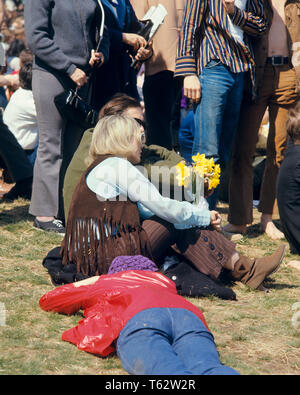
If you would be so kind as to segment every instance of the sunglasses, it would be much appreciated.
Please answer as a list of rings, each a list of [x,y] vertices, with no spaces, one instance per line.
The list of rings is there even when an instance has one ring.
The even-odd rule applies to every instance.
[[[146,123],[142,120],[138,118],[134,118],[138,124],[144,128],[145,131],[146,129]]]
[[[139,125],[143,127],[144,131],[146,129],[146,125],[145,122],[138,118],[134,118]],[[141,135],[141,143],[144,144],[146,143],[146,136],[145,132],[142,132]]]
[[[146,136],[144,132],[142,132],[141,135],[141,143],[144,144],[146,143]]]

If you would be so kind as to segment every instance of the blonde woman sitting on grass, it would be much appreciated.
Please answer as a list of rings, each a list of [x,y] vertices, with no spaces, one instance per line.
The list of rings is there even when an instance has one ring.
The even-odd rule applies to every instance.
[[[200,208],[186,201],[173,200],[162,196],[157,189],[134,165],[139,163],[143,144],[145,140],[145,132],[142,126],[134,119],[118,115],[102,118],[95,128],[90,149],[90,165],[81,178],[74,192],[67,221],[66,234],[62,244],[63,265],[72,262],[76,264],[78,272],[86,276],[105,274],[114,258],[123,255],[145,255],[158,264],[169,247],[191,262],[199,271],[217,280],[223,270],[230,270],[234,280],[240,281],[254,289],[262,288],[263,280],[278,268],[284,256],[284,246],[279,247],[272,256],[252,260],[239,254],[235,248],[235,244],[228,240],[219,232],[221,221],[219,213]],[[183,225],[189,229],[177,229]]]

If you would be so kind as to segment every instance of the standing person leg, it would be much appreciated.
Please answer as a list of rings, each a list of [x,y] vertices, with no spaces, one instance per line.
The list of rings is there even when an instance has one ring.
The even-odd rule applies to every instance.
[[[59,194],[59,202],[58,219],[59,217],[64,223],[65,221],[63,190],[64,182],[67,169],[80,143],[83,134],[85,130],[82,126],[75,123],[70,120],[68,120],[65,127],[63,131],[62,140],[62,161],[60,171]],[[80,97],[89,102],[89,94],[91,87],[88,83],[79,90]]]
[[[259,95],[254,103],[250,98],[244,97],[241,108],[236,137],[233,146],[229,186],[229,211],[228,218],[229,224],[223,228],[229,232],[238,232],[244,234],[246,233],[247,225],[252,223],[253,219],[253,159],[258,139],[258,134],[261,123],[266,110],[269,104],[269,100],[273,93],[273,86],[274,76],[273,71],[270,67],[266,66],[264,70],[263,80],[263,84],[260,89]]]
[[[228,96],[224,113],[222,130],[220,138],[220,161],[224,168],[226,167],[229,161],[231,156],[233,143],[235,138],[238,126],[243,95],[244,79],[244,73],[237,73],[232,75],[232,77],[235,81],[230,92]]]
[[[228,218],[229,224],[223,228],[230,232],[235,232],[246,233],[247,224],[251,224],[253,220],[253,159],[258,138],[258,133],[261,122],[267,106],[267,98],[255,103],[243,102],[240,114],[240,118],[237,133],[233,147],[231,167],[230,171],[229,190],[229,211]]]
[[[279,239],[284,238],[284,234],[276,227],[272,220],[273,214],[277,209],[276,196],[276,184],[279,168],[282,161],[287,139],[286,132],[285,123],[288,111],[288,109],[280,108],[276,105],[271,104],[269,107],[269,130],[267,142],[267,151],[265,169],[262,181],[258,210],[262,212],[261,219],[260,230],[273,239]],[[277,151],[279,155],[277,157]]]
[[[286,122],[288,111],[298,97],[295,91],[296,85],[296,77],[294,69],[287,65],[282,66],[268,66],[273,68],[275,89],[270,101],[269,111],[270,125],[267,146],[267,156],[265,169],[261,188],[260,199],[260,203],[258,209],[262,213],[261,220],[261,230],[273,239],[279,239],[284,237],[284,234],[276,228],[272,220],[273,210],[277,210],[276,195],[276,186],[278,171],[283,160],[287,142]]]
[[[37,111],[39,134],[39,144],[34,169],[34,175],[32,197],[29,212],[36,217],[35,222],[35,226],[43,228],[43,223],[50,226],[47,229],[62,232],[62,226],[56,226],[55,217],[57,217],[59,209],[59,184],[60,172],[62,161],[62,137],[66,122],[62,118],[57,109],[54,103],[54,97],[64,91],[64,88],[54,75],[45,71],[34,70],[33,75],[33,92]]]
[[[181,119],[181,110],[182,90],[183,82],[182,78],[174,78],[174,76],[173,75],[172,86],[173,86],[172,93],[172,99],[171,120],[170,124],[172,139],[172,149],[176,151],[174,152],[179,152],[180,147],[179,144],[179,131]]]
[[[197,106],[194,119],[195,121],[195,132],[192,153],[195,156],[197,153],[204,154],[208,157],[213,157],[217,163],[219,160],[219,138],[221,134],[223,114],[226,103],[226,92],[227,88],[223,86],[221,78],[223,66],[222,66],[221,62],[215,60],[210,62],[204,69],[199,78],[201,86],[201,98],[200,102]]]
[[[244,78],[244,73],[238,73],[234,74],[232,72],[230,76],[232,79],[232,87],[227,96],[226,106],[224,110],[221,135],[220,134],[219,148],[220,164],[223,172],[225,172],[229,163],[232,151],[233,142],[235,138],[239,120],[240,114],[241,105],[243,96]],[[210,207],[216,207],[218,199],[219,187],[217,187],[213,194],[207,199],[209,203]]]
[[[147,144],[154,144],[162,146],[170,150],[172,149],[172,135],[171,130],[172,112],[175,100],[175,80],[172,72],[166,70],[153,75],[147,76],[145,78],[143,89],[147,127]]]
[[[207,155],[205,157],[212,157],[216,163],[220,163],[222,169],[223,163],[220,154],[224,155],[224,149],[220,150],[221,144],[221,137],[223,129],[223,122],[228,100],[235,86],[237,87],[236,92],[240,94],[240,88],[236,82],[236,76],[224,65],[220,61],[213,60],[206,66],[199,77],[201,88],[201,100],[196,109],[195,116],[195,133],[192,153],[195,155],[198,153]],[[217,200],[217,191],[215,191],[214,196],[209,199],[209,205],[211,210],[215,208]],[[235,133],[233,130],[228,131],[233,134],[233,139]],[[240,84],[242,83],[242,79],[238,77]],[[235,109],[231,109],[231,112],[235,112]],[[239,102],[238,109],[241,107]]]

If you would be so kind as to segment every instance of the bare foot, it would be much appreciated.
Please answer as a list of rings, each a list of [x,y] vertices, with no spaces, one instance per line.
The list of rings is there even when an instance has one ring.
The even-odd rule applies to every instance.
[[[292,267],[300,271],[300,261],[294,260],[289,262],[288,261],[287,266],[288,266]]]
[[[223,229],[225,232],[234,233],[238,233],[244,235],[245,235],[247,230],[247,225],[236,225],[229,223],[223,227]]]
[[[270,215],[263,214],[261,217],[261,222],[260,227],[261,231],[267,234],[271,239],[276,240],[282,239],[285,238],[284,234],[276,227],[272,220],[272,216]]]

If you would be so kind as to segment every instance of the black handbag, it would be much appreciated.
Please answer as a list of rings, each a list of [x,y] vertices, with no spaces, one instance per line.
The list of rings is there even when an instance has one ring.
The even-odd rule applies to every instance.
[[[79,96],[78,92],[78,88],[74,89],[70,89],[61,93],[54,98],[54,102],[56,106],[62,117],[67,119],[81,126],[82,128],[86,129],[95,127],[98,119],[98,112],[89,104],[83,99]]]
[[[54,102],[58,110],[62,117],[76,123],[85,129],[96,127],[95,126],[98,120],[98,112],[85,100],[78,94],[79,87],[72,89],[72,88],[65,91],[58,95],[54,98]],[[102,14],[102,18],[101,25],[99,29],[99,37],[96,52],[99,50],[103,37],[105,17],[105,13],[102,5],[100,0],[97,0]],[[92,74],[95,70],[95,67],[91,67],[88,71],[90,74],[89,78],[91,78]]]

